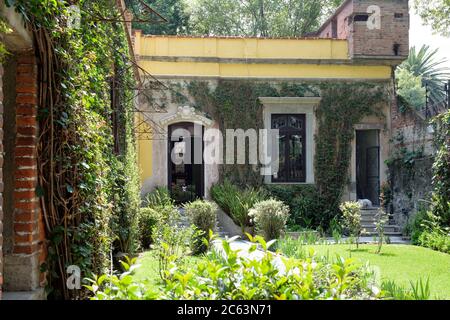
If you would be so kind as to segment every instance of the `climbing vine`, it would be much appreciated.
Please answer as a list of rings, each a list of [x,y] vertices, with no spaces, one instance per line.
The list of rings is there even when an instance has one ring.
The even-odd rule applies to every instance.
[[[437,148],[437,152],[433,166],[433,203],[432,210],[434,215],[438,217],[443,225],[449,227],[450,225],[450,147],[450,111],[447,112],[435,118],[434,122],[436,134],[435,135],[435,141]]]
[[[342,173],[348,172],[351,158],[351,143],[354,138],[354,126],[366,116],[374,116],[383,117],[381,106],[388,101],[389,94],[384,84],[358,83],[306,83],[290,82],[276,83],[228,80],[219,82],[212,88],[207,82],[195,81],[190,82],[187,87],[190,96],[194,98],[194,105],[218,122],[221,129],[238,128],[246,129],[253,128],[257,130],[263,128],[262,107],[258,97],[288,97],[321,96],[322,100],[316,112],[318,131],[315,137],[316,145],[315,170],[316,182],[316,192],[321,200],[319,205],[314,201],[316,213],[321,218],[315,223],[327,228],[330,220],[338,214],[338,207],[349,180],[347,175]],[[258,169],[250,165],[221,165],[221,178],[226,178],[240,185],[260,185],[263,181]]]
[[[318,133],[316,137],[316,150],[315,165],[316,181],[319,193],[324,205],[322,215],[325,225],[337,215],[338,207],[343,195],[344,188],[349,182],[348,174],[351,157],[351,144],[354,139],[354,126],[368,116],[374,116],[383,117],[382,110],[383,102],[388,102],[388,93],[385,87],[376,84],[360,83],[351,84],[345,83],[325,84],[321,85],[322,99],[316,115],[318,123]]]
[[[36,42],[36,53],[39,59],[39,106],[40,134],[38,150],[39,174],[39,186],[37,190],[44,215],[48,242],[48,262],[42,269],[47,272],[50,297],[81,298],[84,292],[66,289],[67,266],[75,265],[81,268],[82,276],[107,272],[110,267],[112,255],[119,252],[131,253],[136,250],[137,230],[137,216],[139,204],[138,180],[133,132],[133,69],[128,61],[129,53],[124,25],[120,22],[98,20],[95,16],[116,16],[116,2],[111,0],[50,1],[26,0],[6,0],[6,5],[14,5],[17,11],[21,13],[33,32]],[[71,13],[68,8],[71,4],[80,7],[81,19],[79,24],[71,27],[68,23]]]

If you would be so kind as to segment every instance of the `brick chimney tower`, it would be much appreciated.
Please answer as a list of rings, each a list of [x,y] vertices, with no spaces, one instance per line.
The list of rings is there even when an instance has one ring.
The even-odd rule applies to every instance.
[[[347,0],[336,10],[335,14],[326,21],[315,35],[321,38],[347,39],[349,43],[349,56],[353,59],[392,60],[394,64],[397,59],[399,63],[405,59],[409,53],[409,11],[408,0]]]

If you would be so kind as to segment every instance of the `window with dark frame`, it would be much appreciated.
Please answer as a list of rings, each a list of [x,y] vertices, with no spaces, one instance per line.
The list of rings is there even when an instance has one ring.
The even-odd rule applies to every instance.
[[[277,174],[272,177],[272,183],[302,183],[306,182],[306,118],[305,114],[272,114],[271,121],[271,128],[280,130],[278,139],[279,143],[279,169]]]

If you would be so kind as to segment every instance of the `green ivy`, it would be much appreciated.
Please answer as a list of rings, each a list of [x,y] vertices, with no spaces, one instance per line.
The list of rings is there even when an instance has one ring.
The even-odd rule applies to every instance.
[[[48,1],[36,0],[5,0],[7,5],[13,6],[21,13],[37,39],[37,56],[41,55],[40,73],[52,79],[53,86],[42,87],[54,91],[40,98],[50,97],[40,108],[39,118],[41,131],[39,161],[42,168],[41,177],[47,224],[48,250],[48,260],[43,269],[48,274],[48,285],[52,298],[83,298],[84,292],[67,290],[65,284],[67,276],[66,267],[75,264],[81,268],[82,276],[86,277],[93,273],[105,272],[110,269],[112,255],[120,252],[132,254],[138,249],[138,214],[140,205],[136,150],[133,128],[134,116],[134,81],[132,64],[127,60],[130,55],[124,27],[121,22],[103,21],[97,17],[117,17],[118,13],[115,0],[83,0],[77,1],[55,0]],[[78,5],[81,10],[81,23],[79,28],[68,28],[69,5]],[[112,103],[111,87],[113,78],[115,83],[116,103]],[[43,54],[50,59],[44,66]],[[45,85],[46,80],[42,79],[41,85]]]
[[[435,126],[435,141],[437,148],[437,152],[433,166],[433,203],[432,210],[434,215],[440,219],[443,226],[450,227],[450,111],[447,112],[439,116],[433,121]]]
[[[343,195],[344,190],[348,183],[348,175],[342,173],[348,172],[351,158],[351,143],[354,138],[354,126],[366,116],[373,116],[383,117],[381,108],[383,103],[387,103],[389,95],[385,84],[357,82],[339,82],[335,83],[329,82],[312,83],[292,82],[271,83],[246,80],[220,80],[213,89],[206,81],[192,81],[188,83],[187,90],[190,96],[194,98],[195,106],[218,122],[220,129],[239,128],[246,129],[253,128],[258,130],[263,128],[262,107],[258,97],[290,97],[321,96],[322,100],[317,110],[318,133],[315,137],[316,145],[315,171],[316,181],[316,194],[312,194],[310,203],[318,197],[321,201],[316,207],[319,212],[312,213],[316,216],[313,220],[306,216],[307,221],[327,228],[331,219],[339,214],[338,207]],[[221,179],[227,179],[239,185],[261,185],[263,181],[258,169],[250,165],[222,165],[220,169]],[[296,217],[297,224],[302,218]]]

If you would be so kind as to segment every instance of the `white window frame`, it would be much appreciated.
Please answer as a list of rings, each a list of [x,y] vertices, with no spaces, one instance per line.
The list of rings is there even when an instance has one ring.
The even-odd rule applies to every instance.
[[[272,182],[272,176],[265,176],[263,181],[267,184],[315,184],[314,167],[314,160],[316,148],[314,138],[317,126],[316,122],[315,111],[321,100],[321,97],[260,97],[259,99],[263,105],[263,116],[264,126],[267,130],[271,128],[271,122],[272,114],[305,114],[306,122],[306,182],[286,182],[288,183]]]

